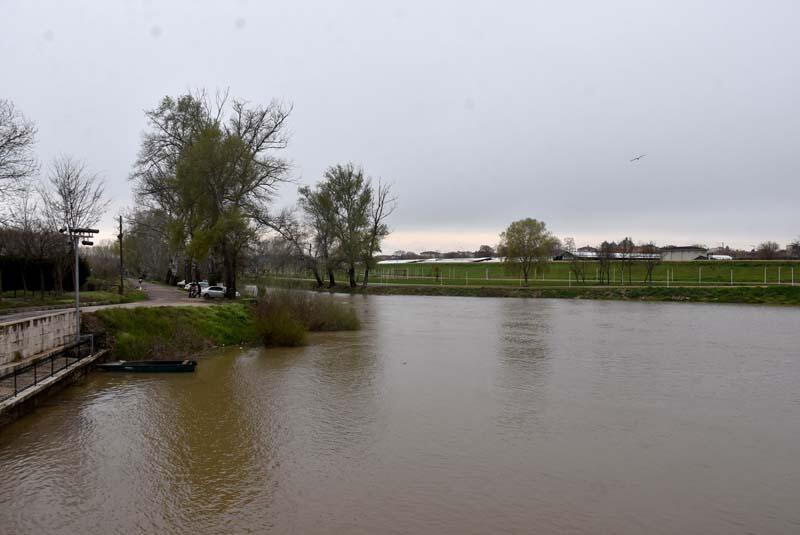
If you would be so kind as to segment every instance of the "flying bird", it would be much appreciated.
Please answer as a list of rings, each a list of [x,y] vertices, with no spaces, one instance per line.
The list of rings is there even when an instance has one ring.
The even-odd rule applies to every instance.
[[[630,162],[632,162],[637,161],[646,156],[646,154],[641,154],[631,159]]]

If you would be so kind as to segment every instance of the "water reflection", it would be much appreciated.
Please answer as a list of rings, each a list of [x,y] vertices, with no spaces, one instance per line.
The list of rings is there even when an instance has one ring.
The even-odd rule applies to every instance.
[[[163,413],[159,428],[174,429],[173,433],[155,436],[150,448],[167,458],[159,462],[171,467],[170,474],[164,480],[163,497],[165,501],[198,504],[190,509],[178,507],[169,508],[173,514],[182,515],[180,519],[169,519],[167,523],[202,530],[228,515],[239,514],[257,500],[262,507],[268,507],[276,482],[273,478],[276,464],[274,449],[269,439],[273,434],[269,426],[271,421],[253,409],[260,390],[252,387],[249,362],[237,362],[238,350],[233,350],[203,361],[204,373],[195,381],[184,383],[172,382],[165,386],[165,398],[172,409]]]
[[[541,420],[536,417],[545,405],[546,385],[551,369],[549,344],[552,322],[552,305],[547,301],[517,300],[508,299],[500,302],[497,328],[499,364],[495,389],[501,411],[497,421],[500,432],[515,435],[536,430],[543,431]]]

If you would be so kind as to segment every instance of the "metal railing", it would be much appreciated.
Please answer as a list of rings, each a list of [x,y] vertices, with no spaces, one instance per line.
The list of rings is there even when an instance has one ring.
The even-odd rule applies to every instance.
[[[69,344],[45,357],[24,366],[20,366],[0,376],[0,402],[14,397],[28,389],[35,386],[44,380],[74,365],[94,353],[94,335],[85,335],[80,337],[79,341]]]

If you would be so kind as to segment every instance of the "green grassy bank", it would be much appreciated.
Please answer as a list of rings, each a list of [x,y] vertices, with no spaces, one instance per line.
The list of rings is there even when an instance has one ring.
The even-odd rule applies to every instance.
[[[166,307],[112,308],[83,315],[84,329],[104,336],[114,358],[124,360],[175,359],[190,357],[198,352],[211,347],[253,343],[258,339],[251,306],[237,303],[214,306],[200,307]]]
[[[740,303],[800,306],[800,286],[734,287],[620,287],[616,286],[600,287],[544,287],[524,288],[445,286],[421,285],[396,285],[391,286],[370,286],[365,293],[376,295],[468,296],[473,297],[506,297],[559,298],[646,301],[706,302],[715,303]],[[360,293],[364,291],[359,288],[354,290],[347,287],[338,287],[327,291]]]
[[[231,303],[194,307],[162,307],[110,308],[83,315],[83,330],[97,334],[100,342],[111,348],[113,358],[124,360],[178,359],[188,358],[207,348],[234,345],[294,346],[305,345],[307,332],[354,330],[361,328],[355,309],[329,296],[306,292],[276,290],[264,295],[255,303]]]

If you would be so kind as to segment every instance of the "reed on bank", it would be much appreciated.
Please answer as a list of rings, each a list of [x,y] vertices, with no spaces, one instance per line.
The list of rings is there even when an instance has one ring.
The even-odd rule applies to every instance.
[[[284,289],[271,289],[263,294],[256,304],[255,315],[256,330],[265,346],[297,346],[305,344],[307,332],[355,330],[360,329],[360,322],[356,312],[353,308],[330,295]]]

